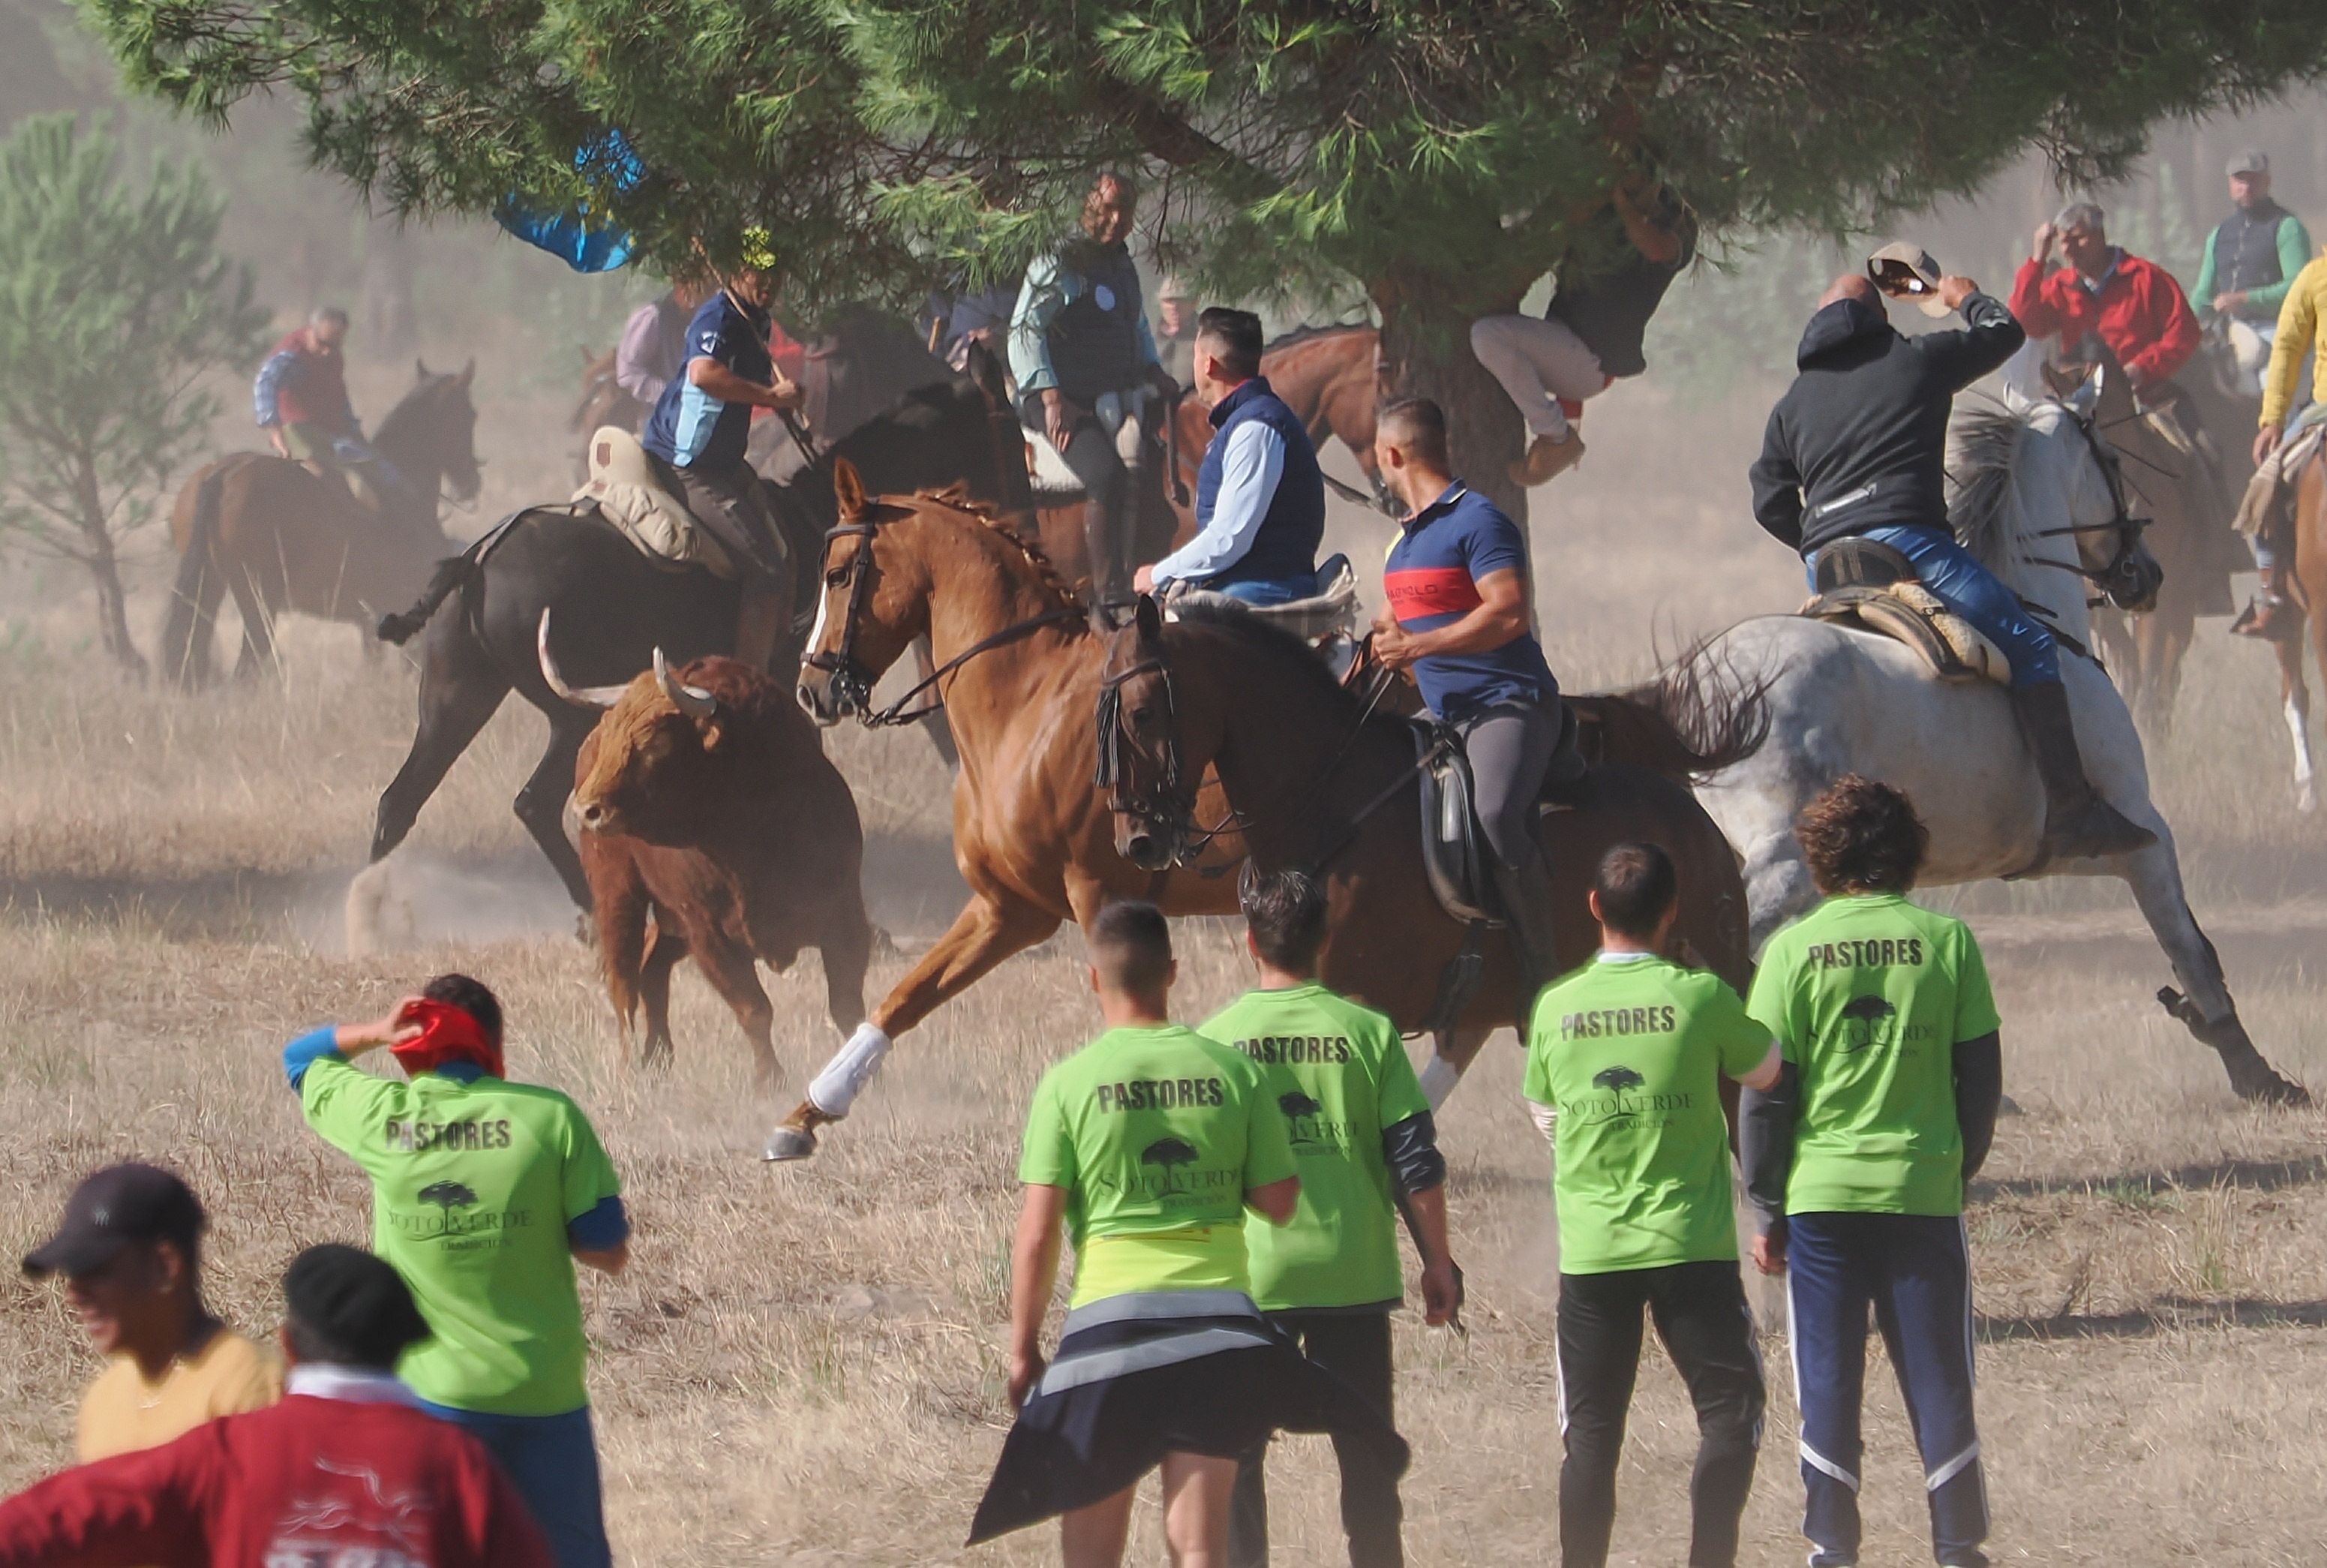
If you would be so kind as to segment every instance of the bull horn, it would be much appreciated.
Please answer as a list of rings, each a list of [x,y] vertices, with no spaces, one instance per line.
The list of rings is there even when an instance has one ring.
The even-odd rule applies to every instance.
[[[716,714],[716,698],[709,691],[680,682],[673,676],[662,649],[657,646],[653,655],[653,669],[658,683],[664,694],[682,714],[699,720],[709,719]]]
[[[550,646],[550,609],[545,608],[538,623],[537,642],[538,664],[546,683],[553,694],[565,702],[578,707],[604,709],[612,708],[627,688],[621,685],[575,688],[567,685],[557,669]]]

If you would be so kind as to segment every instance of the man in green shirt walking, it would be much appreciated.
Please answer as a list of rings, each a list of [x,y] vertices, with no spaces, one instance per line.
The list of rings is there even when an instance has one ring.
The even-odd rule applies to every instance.
[[[1388,1314],[1403,1301],[1404,1280],[1396,1232],[1401,1201],[1411,1217],[1422,1261],[1426,1322],[1444,1323],[1457,1306],[1456,1275],[1447,1240],[1444,1190],[1444,1162],[1436,1146],[1433,1116],[1392,1021],[1330,990],[1314,977],[1326,928],[1326,901],[1315,880],[1294,869],[1263,874],[1248,865],[1238,891],[1260,985],[1204,1023],[1201,1033],[1237,1049],[1259,1068],[1266,1093],[1283,1113],[1300,1177],[1300,1200],[1291,1223],[1279,1227],[1248,1215],[1245,1229],[1253,1298],[1269,1321],[1302,1346],[1308,1359],[1338,1374],[1388,1419],[1392,1416],[1393,1358]],[[1398,1568],[1403,1560],[1397,1476],[1382,1470],[1367,1443],[1337,1439],[1341,1514],[1352,1568]],[[1269,1556],[1263,1450],[1257,1450],[1239,1467],[1229,1550],[1231,1568],[1264,1568]]]
[[[1378,1465],[1393,1479],[1405,1470],[1406,1448],[1376,1409],[1308,1360],[1263,1318],[1250,1297],[1245,1210],[1281,1226],[1294,1216],[1301,1186],[1285,1119],[1255,1064],[1235,1050],[1169,1021],[1168,994],[1176,974],[1166,922],[1152,904],[1122,902],[1104,909],[1089,928],[1092,982],[1107,1030],[1042,1075],[1029,1111],[1019,1171],[1024,1192],[1013,1255],[1009,1394],[1018,1414],[972,1526],[972,1544],[1060,1515],[1065,1568],[1116,1568],[1125,1550],[1136,1482],[1161,1464],[1165,1542],[1174,1563],[1214,1566],[1224,1557],[1238,1460],[1279,1428],[1346,1433],[1373,1445]],[[1055,1361],[1042,1357],[1042,1336],[1064,1235],[1076,1247],[1075,1282]]]
[[[310,1126],[359,1165],[374,1184],[374,1252],[393,1265],[409,1285],[432,1333],[404,1356],[397,1373],[434,1414],[469,1430],[491,1449],[527,1501],[562,1568],[605,1568],[610,1560],[584,1378],[585,1347],[575,1261],[616,1274],[627,1265],[630,1230],[614,1171],[588,1120],[563,1093],[504,1080],[500,1003],[481,983],[457,974],[439,975],[380,1022],[316,1029],[285,1048],[284,1067]],[[386,1046],[409,1078],[401,1081],[362,1072],[349,1059]]]
[[[1907,902],[1929,839],[1908,798],[1891,787],[1854,775],[1839,779],[1801,811],[1795,828],[1824,902],[1765,944],[1749,1008],[1778,1038],[1785,1064],[1776,1088],[1744,1100],[1744,1156],[1757,1225],[1753,1258],[1764,1273],[1788,1275],[1790,1338],[1800,1414],[1800,1455],[1812,1568],[1855,1568],[1860,1543],[1861,1407],[1870,1309],[1897,1373],[1924,1467],[1936,1560],[1944,1568],[1985,1568],[1988,1513],[1973,1413],[1972,1305],[1963,1212],[1964,1185],[1986,1155],[2001,1092],[1999,1022],[1978,947],[1962,922]]]
[[[1677,909],[1677,876],[1670,857],[1654,845],[1620,844],[1603,856],[1589,901],[1603,938],[1594,961],[1544,991],[1531,1016],[1523,1093],[1556,1147],[1554,1184],[1562,1264],[1556,1329],[1565,1458],[1560,1477],[1561,1560],[1565,1568],[1599,1568],[1606,1562],[1614,1514],[1615,1477],[1648,1315],[1689,1389],[1700,1429],[1700,1446],[1692,1479],[1691,1568],[1732,1568],[1756,1461],[1765,1395],[1752,1315],[1740,1276],[1727,1136],[1718,1078],[1766,1088],[1779,1080],[1778,1050],[1724,981],[1664,958]]]

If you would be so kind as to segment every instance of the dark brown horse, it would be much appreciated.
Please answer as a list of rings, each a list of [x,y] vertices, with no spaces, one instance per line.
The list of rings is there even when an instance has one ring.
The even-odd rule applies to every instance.
[[[1142,897],[1177,915],[1232,913],[1242,840],[1223,832],[1171,870],[1145,870],[1118,853],[1108,802],[1091,785],[1099,761],[1093,723],[1106,650],[1072,593],[1033,546],[991,512],[945,496],[866,499],[836,471],[842,522],[828,542],[822,598],[800,681],[800,701],[821,724],[855,715],[876,721],[868,693],[917,638],[930,638],[961,761],[954,798],[953,847],[972,897],[951,926],[879,1004],[827,1074],[855,1078],[843,1093],[825,1093],[823,1076],[771,1138],[770,1158],[799,1158],[814,1151],[814,1129],[841,1115],[891,1041],[1010,957],[1047,938],[1065,921],[1086,923],[1108,901]],[[1639,723],[1607,727],[1641,751],[1692,767],[1719,764],[1678,742],[1653,692],[1629,705]],[[1228,800],[1196,762],[1190,772],[1193,812],[1211,823],[1228,816]],[[1737,957],[1743,966],[1743,899],[1732,910]],[[1694,925],[1689,931],[1703,946],[1714,938]]]
[[[1322,874],[1329,892],[1329,937],[1320,962],[1325,982],[1388,1013],[1406,1033],[1439,1030],[1425,1084],[1441,1099],[1495,1027],[1511,1023],[1521,1007],[1516,958],[1500,936],[1482,940],[1439,903],[1424,864],[1415,730],[1334,681],[1306,646],[1253,617],[1164,625],[1151,601],[1109,639],[1105,677],[1115,697],[1100,721],[1110,743],[1117,847],[1145,863],[1167,864],[1201,835],[1201,813],[1173,780],[1216,776],[1232,806],[1248,851],[1264,868],[1303,867]],[[1598,946],[1585,896],[1600,856],[1619,841],[1653,841],[1671,854],[1680,875],[1681,903],[1673,951],[1744,990],[1751,974],[1746,900],[1734,853],[1679,776],[1619,758],[1594,766],[1573,802],[1539,818],[1542,843],[1558,890],[1557,946],[1565,959],[1580,962]],[[1665,685],[1620,698],[1578,698],[1667,720],[1654,750],[1695,772],[1729,766],[1752,753],[1763,733],[1759,692],[1749,686]],[[1467,947],[1483,961],[1475,987],[1456,1004],[1445,986]]]
[[[192,686],[210,677],[216,614],[229,593],[240,614],[244,638],[238,674],[262,669],[274,657],[272,621],[286,610],[352,623],[366,629],[384,611],[407,602],[426,583],[435,562],[453,550],[437,518],[440,492],[472,499],[481,481],[473,443],[472,363],[459,373],[435,373],[419,364],[417,383],[380,423],[373,445],[402,477],[402,493],[378,510],[358,501],[341,477],[323,477],[296,461],[259,453],[237,453],[204,467],[179,493],[171,515],[173,538],[181,558],[162,639],[162,666],[167,676]]]

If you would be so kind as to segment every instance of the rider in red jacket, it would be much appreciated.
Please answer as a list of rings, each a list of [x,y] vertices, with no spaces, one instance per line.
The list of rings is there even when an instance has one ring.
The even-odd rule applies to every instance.
[[[2196,352],[2201,328],[2180,285],[2165,269],[2107,243],[2101,209],[2081,201],[2064,209],[2056,220],[2037,229],[2030,257],[2019,268],[2007,306],[2033,339],[2058,333],[2064,351],[2073,354],[2086,334],[2096,334],[2127,373],[2134,389],[2149,403]],[[2045,272],[2056,236],[2069,266]]]
[[[402,1280],[387,1263],[351,1247],[316,1246],[294,1260],[284,1281],[288,1317],[282,1338],[291,1369],[283,1400],[268,1409],[214,1421],[168,1444],[64,1471],[0,1504],[0,1566],[166,1564],[168,1568],[247,1568],[283,1563],[321,1568],[552,1568],[549,1549],[514,1488],[478,1439],[425,1413],[391,1371],[402,1349],[428,1332]]]

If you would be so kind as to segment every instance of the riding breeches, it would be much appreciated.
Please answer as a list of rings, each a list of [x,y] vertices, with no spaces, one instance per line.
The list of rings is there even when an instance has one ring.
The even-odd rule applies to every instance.
[[[1561,713],[1556,704],[1498,703],[1462,720],[1459,725],[1472,779],[1475,814],[1493,852],[1505,867],[1517,868],[1539,855],[1533,827],[1545,779],[1561,734]]]
[[[1593,350],[1564,322],[1520,314],[1504,314],[1481,318],[1473,322],[1470,336],[1474,357],[1492,374],[1521,414],[1530,435],[1565,440],[1575,406],[1603,391],[1611,383]]]
[[[2051,632],[2001,581],[1949,534],[1936,527],[1889,526],[1866,529],[1862,537],[1895,549],[1909,561],[1920,583],[2004,651],[2010,664],[2014,687],[2060,682],[2059,649]],[[1812,588],[1816,588],[1815,562],[1810,564]]]
[[[729,468],[708,470],[695,467],[673,468],[690,513],[711,532],[745,577],[761,576],[787,584],[794,575],[786,561],[787,546],[759,476],[748,464],[739,462]]]

